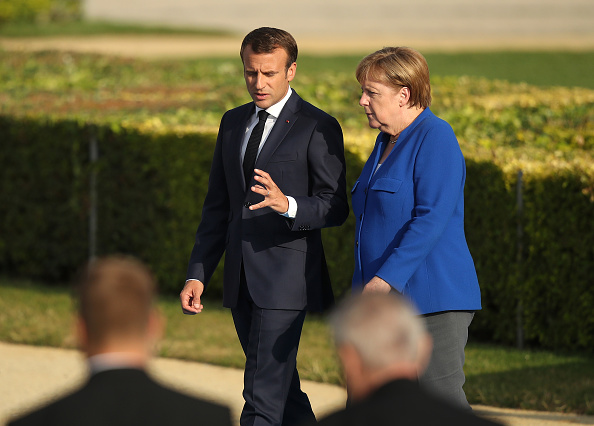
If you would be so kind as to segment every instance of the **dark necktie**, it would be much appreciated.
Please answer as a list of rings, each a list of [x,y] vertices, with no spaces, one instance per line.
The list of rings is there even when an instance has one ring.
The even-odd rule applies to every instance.
[[[261,141],[265,123],[269,114],[264,109],[258,112],[259,120],[253,129],[250,136],[246,149],[243,162],[243,167],[246,184],[246,188],[250,184],[259,146]]]

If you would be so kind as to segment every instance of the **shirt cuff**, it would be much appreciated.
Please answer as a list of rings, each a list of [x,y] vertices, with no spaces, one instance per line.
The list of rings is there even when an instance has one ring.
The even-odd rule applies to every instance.
[[[290,196],[286,196],[288,201],[289,205],[287,212],[281,214],[282,216],[293,219],[296,217],[297,211],[297,204],[296,200],[292,197]]]

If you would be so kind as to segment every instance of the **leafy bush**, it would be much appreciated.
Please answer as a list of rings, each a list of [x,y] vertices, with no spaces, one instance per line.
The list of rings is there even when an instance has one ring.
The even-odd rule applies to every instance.
[[[2,0],[0,3],[0,24],[10,22],[14,23],[31,22],[40,23],[69,21],[79,19],[81,14],[80,7],[80,0]]]
[[[42,53],[31,56],[0,52],[0,133],[5,141],[0,156],[0,169],[2,217],[0,221],[0,271],[12,275],[56,282],[66,280],[88,255],[89,174],[95,167],[99,184],[99,253],[125,252],[135,254],[153,266],[165,291],[179,292],[206,188],[218,121],[224,110],[247,101],[239,64],[228,60],[160,62],[152,63],[87,55]],[[517,309],[520,305],[527,342],[550,348],[594,348],[594,285],[594,230],[590,223],[594,213],[594,163],[591,151],[594,144],[594,90],[538,87],[472,78],[433,78],[434,100],[432,110],[452,124],[467,160],[466,231],[481,283],[484,309],[475,319],[471,332],[480,338],[507,343],[515,342]],[[360,90],[351,76],[340,73],[317,73],[314,79],[303,73],[293,87],[305,98],[336,116],[343,126],[347,150],[347,180],[352,186],[376,138],[356,106]],[[348,293],[353,266],[352,243],[354,225],[352,214],[343,227],[324,230],[324,240],[336,294]],[[94,167],[89,163],[88,142],[93,136],[99,141],[100,160]],[[517,211],[516,190],[518,171],[523,170],[523,212]],[[210,292],[220,293],[220,271],[214,278]]]

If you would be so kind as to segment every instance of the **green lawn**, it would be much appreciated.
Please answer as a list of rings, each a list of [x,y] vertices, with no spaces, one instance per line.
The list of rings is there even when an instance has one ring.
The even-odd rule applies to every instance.
[[[471,343],[467,349],[466,371],[467,379],[465,389],[471,403],[503,407],[586,414],[594,414],[594,360],[582,354],[564,354],[532,350],[521,350],[479,343]],[[22,344],[74,348],[75,343],[72,333],[72,301],[67,288],[49,288],[28,282],[2,279],[0,283],[0,340]],[[222,308],[220,301],[204,298],[205,312],[197,316],[186,316],[181,313],[177,297],[167,296],[160,298],[159,306],[167,322],[166,332],[159,347],[159,355],[238,368],[243,368],[244,358],[236,337],[230,312]],[[337,384],[343,383],[326,322],[324,317],[312,315],[305,322],[298,359],[300,371],[304,379]]]

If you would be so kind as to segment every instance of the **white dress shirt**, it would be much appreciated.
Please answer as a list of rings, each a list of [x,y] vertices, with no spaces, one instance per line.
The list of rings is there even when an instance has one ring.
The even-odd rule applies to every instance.
[[[266,109],[269,114],[265,124],[262,139],[259,145],[258,152],[258,156],[265,143],[269,134],[277,120],[282,110],[292,93],[292,89],[289,87],[287,94],[277,103]],[[253,129],[259,120],[258,112],[263,109],[256,106],[256,110],[252,117],[248,121],[244,134],[241,150],[241,158],[242,164],[249,138]],[[288,200],[289,205],[287,213],[278,213],[289,218],[295,218],[297,211],[297,203],[294,198],[285,194]]]

